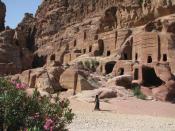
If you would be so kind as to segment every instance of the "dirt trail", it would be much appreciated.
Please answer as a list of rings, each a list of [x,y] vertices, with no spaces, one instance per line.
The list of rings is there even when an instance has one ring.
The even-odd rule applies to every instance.
[[[135,100],[137,99],[131,100],[118,100],[114,99],[108,102],[112,102],[110,103],[101,102],[101,107],[102,111],[98,112],[99,111],[93,111],[94,105],[93,103],[90,103],[73,99],[71,101],[71,105],[76,115],[76,116],[73,122],[69,127],[70,131],[175,131],[175,106],[174,104],[158,102],[154,101],[149,101]]]

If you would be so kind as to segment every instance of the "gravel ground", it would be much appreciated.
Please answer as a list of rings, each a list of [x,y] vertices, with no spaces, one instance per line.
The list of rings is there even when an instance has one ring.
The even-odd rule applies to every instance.
[[[69,126],[69,130],[72,131],[175,131],[175,119],[171,118],[164,118],[158,117],[144,116],[132,115],[128,115],[118,114],[106,111],[94,112],[86,112],[79,111],[75,112],[76,116],[72,124],[70,125]]]

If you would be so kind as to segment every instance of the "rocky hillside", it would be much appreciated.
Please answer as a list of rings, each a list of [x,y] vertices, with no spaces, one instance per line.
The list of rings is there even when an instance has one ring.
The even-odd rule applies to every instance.
[[[154,97],[156,99],[165,101],[175,99],[175,83],[174,79],[175,67],[175,0],[87,0],[43,0],[36,13],[35,16],[26,13],[24,18],[15,30],[9,29],[4,29],[5,6],[0,0],[0,73],[2,76],[13,75],[12,79],[19,79],[24,82],[29,84],[30,87],[37,87],[42,91],[53,92],[61,90],[73,89],[75,93],[80,91],[98,88],[103,85],[103,81],[102,76],[104,76],[106,81],[115,81],[113,86],[123,86],[130,89],[132,84],[140,86],[142,91],[145,95]],[[94,74],[98,74],[98,79]]]

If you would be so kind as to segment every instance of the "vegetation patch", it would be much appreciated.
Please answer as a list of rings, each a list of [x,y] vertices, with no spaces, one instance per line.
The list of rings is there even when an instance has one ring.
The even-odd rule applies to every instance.
[[[146,96],[141,92],[140,87],[139,85],[135,84],[132,86],[132,90],[134,94],[134,96],[135,96],[139,99],[146,100]]]
[[[3,78],[0,78],[0,130],[19,131],[17,130],[34,131],[53,131],[51,130],[65,131],[66,129],[66,125],[70,124],[71,123],[74,116],[71,109],[69,107],[69,102],[67,99],[61,100],[58,96],[55,98],[46,97],[42,97],[38,91],[36,89],[33,94],[33,95],[29,97],[25,92],[26,88],[28,88],[27,85],[18,81],[10,81]]]
[[[82,62],[83,61],[79,61],[78,64],[80,66],[84,69],[90,70],[94,72],[95,70],[96,72],[96,68],[99,66],[99,62],[93,59],[91,60],[86,60]]]
[[[139,4],[142,5],[143,4],[143,0],[138,0]]]

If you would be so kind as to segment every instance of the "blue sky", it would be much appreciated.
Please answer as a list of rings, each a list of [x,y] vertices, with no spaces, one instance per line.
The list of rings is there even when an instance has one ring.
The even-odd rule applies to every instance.
[[[4,23],[12,28],[15,28],[18,24],[23,18],[25,13],[27,12],[35,14],[36,11],[42,0],[0,0],[3,1],[6,5],[6,11],[7,9],[6,16],[6,23]]]

